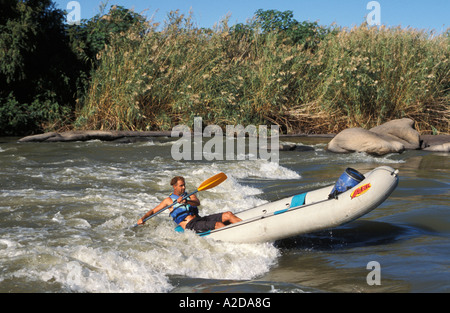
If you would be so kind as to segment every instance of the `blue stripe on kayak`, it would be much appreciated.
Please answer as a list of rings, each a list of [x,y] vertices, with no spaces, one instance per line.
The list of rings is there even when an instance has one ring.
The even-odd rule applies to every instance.
[[[180,226],[176,226],[174,230],[179,233],[184,233],[185,230]],[[209,235],[212,232],[210,231],[206,231],[208,232],[199,233],[198,235],[202,237],[205,236]]]
[[[293,197],[291,201],[290,208],[301,206],[305,204],[305,201],[306,193],[302,193],[304,194],[297,195]]]
[[[209,235],[211,232],[212,231],[207,231],[205,232],[197,234],[202,237],[205,236]]]
[[[274,214],[275,215],[281,214],[289,210],[287,209],[282,209],[284,210],[275,211]]]
[[[180,226],[177,226],[175,229],[176,232],[180,233],[184,233],[184,229]]]
[[[174,230],[179,233],[184,233],[185,230],[180,226],[176,226]],[[211,231],[207,231],[207,232],[200,233],[197,235],[204,237],[202,236],[206,236],[209,235]]]

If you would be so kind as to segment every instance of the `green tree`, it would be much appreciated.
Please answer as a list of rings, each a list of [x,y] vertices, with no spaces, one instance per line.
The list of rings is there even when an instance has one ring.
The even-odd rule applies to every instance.
[[[60,123],[68,117],[75,103],[75,92],[79,66],[76,57],[70,48],[69,42],[66,36],[64,23],[65,15],[63,11],[56,9],[50,0],[3,0],[0,5],[0,86],[0,135],[20,135],[40,131],[56,123]]]
[[[276,32],[282,35],[281,38],[290,40],[292,44],[304,44],[306,48],[315,48],[319,42],[323,40],[331,31],[330,29],[319,25],[317,22],[306,22],[308,21],[299,22],[293,18],[293,11],[288,10],[283,12],[276,10],[264,10],[260,9],[255,12],[258,22],[263,32],[267,33]]]
[[[113,35],[127,32],[131,27],[138,27],[142,35],[146,30],[145,17],[121,6],[111,6],[109,13],[105,14],[101,13],[90,19],[83,19],[79,25],[74,24],[67,27],[67,33],[70,39],[73,49],[81,60],[86,64],[85,70],[89,71],[98,65],[97,55],[109,44]]]
[[[271,34],[276,33],[281,43],[293,45],[298,44],[304,45],[305,49],[315,49],[320,42],[330,33],[336,33],[330,28],[321,26],[316,22],[308,22],[306,21],[300,22],[294,19],[293,15],[293,11],[289,10],[283,12],[276,10],[264,10],[260,9],[255,12],[255,17],[254,21],[246,24],[238,23],[230,28],[230,32],[236,39],[249,38],[256,32],[260,32],[263,34]]]
[[[79,25],[75,24],[66,26],[66,33],[69,38],[71,48],[75,53],[80,63],[80,71],[78,81],[78,91],[76,97],[81,107],[85,101],[87,91],[91,82],[92,76],[100,63],[99,56],[106,46],[110,44],[113,36],[123,34],[132,28],[142,35],[147,31],[146,19],[142,16],[121,6],[112,6],[107,14],[103,14],[106,4],[100,7],[101,12],[90,19],[83,19]]]

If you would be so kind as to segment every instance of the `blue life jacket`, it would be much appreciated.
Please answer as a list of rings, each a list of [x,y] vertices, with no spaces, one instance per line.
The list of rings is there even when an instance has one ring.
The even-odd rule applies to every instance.
[[[198,217],[198,209],[196,206],[192,206],[188,204],[182,204],[178,203],[173,206],[173,210],[170,214],[171,218],[172,217],[176,224],[180,224],[187,216],[192,215],[197,215]],[[175,203],[177,200],[180,196],[174,195],[173,193],[169,196]],[[186,193],[182,195],[183,197]],[[186,199],[189,200],[189,198]]]

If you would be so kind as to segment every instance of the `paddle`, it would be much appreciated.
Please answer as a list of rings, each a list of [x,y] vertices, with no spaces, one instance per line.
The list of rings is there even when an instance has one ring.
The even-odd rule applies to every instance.
[[[200,191],[207,190],[215,187],[220,184],[227,179],[227,177],[224,173],[220,173],[204,181],[197,189],[197,190],[191,193],[184,196],[183,201],[192,195]],[[152,218],[173,206],[178,201],[174,201],[171,205],[167,206],[159,211],[144,219],[143,222],[144,223],[151,218]],[[133,227],[136,227],[140,225],[136,223]]]

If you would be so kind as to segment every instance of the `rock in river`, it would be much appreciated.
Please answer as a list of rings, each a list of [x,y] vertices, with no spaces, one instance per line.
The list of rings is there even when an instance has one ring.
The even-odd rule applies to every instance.
[[[445,135],[443,136],[420,136],[419,132],[414,127],[414,121],[407,118],[403,118],[387,122],[381,125],[368,130],[361,128],[350,128],[343,131],[338,134],[329,142],[327,147],[328,151],[339,153],[362,152],[377,155],[384,155],[390,153],[400,153],[406,150],[413,150],[422,149],[430,151],[450,152],[450,136]]]

